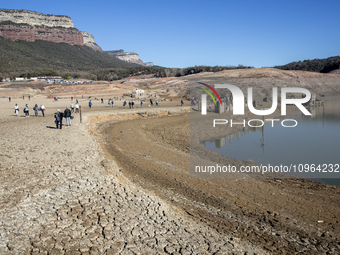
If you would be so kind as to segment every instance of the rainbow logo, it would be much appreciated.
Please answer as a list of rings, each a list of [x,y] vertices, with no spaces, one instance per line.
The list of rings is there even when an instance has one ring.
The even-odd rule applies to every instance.
[[[219,95],[214,88],[207,84],[201,82],[197,82],[205,86],[210,89],[210,90],[214,92],[214,93],[217,97],[219,101],[221,106],[222,106],[222,101]],[[211,93],[206,89],[198,87],[195,87],[202,90],[206,92],[213,100],[216,106],[217,106],[216,100],[215,99]]]

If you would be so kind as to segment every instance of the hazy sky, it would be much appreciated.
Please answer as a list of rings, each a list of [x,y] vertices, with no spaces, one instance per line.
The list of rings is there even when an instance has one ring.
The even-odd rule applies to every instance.
[[[280,65],[299,60],[330,57],[340,54],[340,0],[306,1],[253,0],[245,1],[240,0],[230,1],[225,0],[215,1],[183,0],[179,1],[125,0],[116,1],[64,0],[53,1],[49,0],[40,1],[36,0],[12,0],[2,1],[0,8],[32,10],[46,14],[66,15],[72,18],[76,28],[93,34],[97,43],[104,50],[114,50],[123,49],[128,52],[136,52],[144,62],[153,62],[157,65],[168,67],[185,67],[197,65],[236,65],[240,64],[257,67]]]

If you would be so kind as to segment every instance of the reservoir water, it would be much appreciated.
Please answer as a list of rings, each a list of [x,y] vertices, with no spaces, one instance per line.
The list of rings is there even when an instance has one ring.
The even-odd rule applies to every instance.
[[[300,177],[312,179],[324,183],[331,184],[340,186],[340,97],[335,97],[326,99],[323,106],[309,109],[313,116],[305,116],[300,111],[295,114],[286,117],[283,119],[295,119],[298,123],[296,127],[284,127],[277,121],[273,128],[271,122],[267,122],[261,127],[254,128],[250,127],[243,128],[243,130],[216,140],[205,142],[206,148],[214,151],[226,157],[241,160],[254,162],[258,164],[277,166],[291,166],[292,170],[296,165],[296,172],[291,174]],[[285,124],[290,125],[294,124],[293,121]]]

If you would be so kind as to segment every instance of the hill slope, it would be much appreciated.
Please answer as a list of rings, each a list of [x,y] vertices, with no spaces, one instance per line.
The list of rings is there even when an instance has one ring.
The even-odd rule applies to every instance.
[[[340,56],[333,56],[335,57],[330,57],[325,59],[321,59],[307,60],[296,62],[292,62],[282,66],[276,66],[275,68],[281,69],[284,70],[292,70],[311,71],[325,73],[327,73],[333,70],[338,69],[339,69],[340,63]]]
[[[109,69],[127,69],[136,67],[136,65],[118,59],[108,55],[108,54],[96,51],[86,46],[74,45],[73,46],[65,43],[55,43],[47,41],[43,41],[39,40],[34,42],[20,41],[12,41],[0,36],[0,76],[18,76],[23,74],[38,75],[46,75],[57,74],[61,75],[72,72],[92,75],[96,75],[98,72]]]

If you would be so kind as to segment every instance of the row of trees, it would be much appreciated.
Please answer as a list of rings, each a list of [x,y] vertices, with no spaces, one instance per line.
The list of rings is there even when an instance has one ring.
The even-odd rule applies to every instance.
[[[158,78],[165,77],[177,77],[204,72],[216,72],[224,70],[252,68],[239,65],[240,66],[216,66],[212,67],[208,66],[199,66],[184,68],[170,68],[156,67],[134,66],[133,68],[125,69],[118,68],[102,69],[98,69],[94,71],[90,72],[82,71],[75,72],[55,71],[48,70],[44,71],[22,73],[18,76],[28,78],[40,76],[60,76],[64,79],[75,78],[75,79],[82,78],[93,80],[103,80],[108,81],[119,80],[125,78],[134,76],[147,75],[153,75]]]
[[[327,73],[333,70],[338,69],[340,68],[340,56],[333,56],[335,57],[330,57],[325,59],[321,59],[307,60],[296,62],[292,62],[288,64],[281,66],[276,66],[274,67],[280,69],[285,70],[294,70],[311,71],[316,72]]]
[[[207,66],[199,66],[184,68],[174,68],[152,67],[148,67],[140,66],[123,70],[116,70],[102,71],[97,74],[97,80],[117,80],[128,77],[134,76],[145,75],[149,75],[151,74],[158,78],[167,77],[178,77],[204,72],[216,72],[224,70],[239,69],[252,68],[240,65],[238,66],[213,66],[215,67]]]
[[[160,72],[156,74],[156,76],[161,77],[178,77],[204,72],[218,72],[224,70],[241,69],[254,68],[249,66],[237,65],[239,66],[212,66],[214,67],[208,66],[198,66],[183,68],[167,68],[162,71],[164,72]]]

